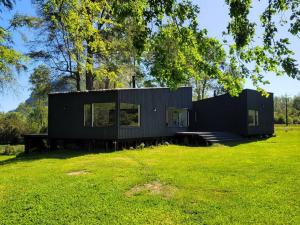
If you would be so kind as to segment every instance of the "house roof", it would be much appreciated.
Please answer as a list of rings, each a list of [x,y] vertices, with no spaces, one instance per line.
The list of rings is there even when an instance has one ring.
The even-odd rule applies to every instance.
[[[166,89],[172,89],[168,87],[145,87],[143,88],[124,88],[106,89],[90,90],[80,91],[76,91],[58,92],[53,92],[49,93],[49,95],[64,94],[71,94],[88,93],[96,93],[113,92],[118,91],[135,90],[149,90]],[[187,88],[192,88],[190,87],[179,87],[176,89]]]

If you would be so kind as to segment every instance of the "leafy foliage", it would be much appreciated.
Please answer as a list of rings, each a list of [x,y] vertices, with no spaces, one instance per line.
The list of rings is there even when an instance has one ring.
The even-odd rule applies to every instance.
[[[226,35],[227,34],[234,38],[234,44],[230,45],[230,57],[234,58],[238,61],[243,72],[243,77],[250,77],[252,80],[254,85],[260,90],[260,84],[265,84],[269,82],[264,79],[264,73],[268,72],[272,72],[278,75],[286,74],[291,77],[300,80],[300,72],[297,61],[293,56],[294,54],[289,47],[290,43],[288,37],[282,38],[278,37],[278,33],[281,28],[284,29],[284,27],[288,22],[281,18],[279,23],[274,20],[284,13],[290,14],[289,32],[293,35],[298,36],[299,30],[300,1],[296,0],[271,0],[267,1],[267,6],[260,17],[261,25],[263,29],[263,33],[262,38],[264,42],[260,45],[254,43],[254,37],[256,37],[256,24],[255,24],[249,20],[249,14],[253,4],[251,0],[226,0],[230,11],[230,19]],[[254,64],[255,65],[251,68],[250,64]]]
[[[0,148],[0,155],[19,155],[19,154],[24,152],[25,148],[24,150],[24,145],[1,145]]]
[[[47,131],[48,121],[48,108],[44,102],[40,101],[36,101],[36,102],[29,104],[24,103],[20,104],[18,108],[13,112],[4,113],[0,113],[0,144],[18,144],[23,143],[23,139],[22,135],[32,133],[44,133]]]
[[[300,96],[296,96],[292,98],[290,98],[286,96],[282,96],[280,97],[275,97],[274,100],[275,123],[280,124],[285,124],[286,122],[286,102],[287,100],[288,112],[288,123],[291,124],[300,124],[300,100],[299,102]]]
[[[14,70],[19,71],[26,68],[23,63],[25,59],[22,55],[22,54],[14,50],[10,45],[10,33],[4,28],[0,26],[0,91],[3,91],[4,87],[14,81]]]
[[[51,73],[50,69],[46,66],[45,65],[41,65],[36,68],[35,68],[33,73],[30,75],[29,82],[30,82],[32,86],[31,88],[32,92],[32,96],[42,101],[47,101],[48,94],[49,94],[52,88],[51,79]]]
[[[0,25],[0,91],[3,91],[6,86],[13,83],[15,80],[15,71],[19,72],[23,70],[26,70],[26,66],[24,64],[27,60],[27,58],[17,51],[13,49],[13,43],[11,35],[11,30],[17,27],[26,26],[31,27],[36,26],[37,20],[36,18],[31,17],[23,15],[17,15],[10,21],[10,25],[6,28]],[[15,1],[7,0],[0,1],[0,5],[2,4],[6,9],[10,10],[13,8]],[[0,14],[2,11],[0,9]]]
[[[0,115],[0,143],[3,144],[17,144],[22,142],[22,135],[29,132],[29,125],[26,120],[25,116],[20,113],[16,112],[11,112],[13,113],[1,114]]]
[[[8,9],[11,10],[12,9],[15,2],[15,0],[0,0],[0,5],[1,5],[5,6],[3,7]],[[0,12],[2,12],[2,9],[0,9]]]

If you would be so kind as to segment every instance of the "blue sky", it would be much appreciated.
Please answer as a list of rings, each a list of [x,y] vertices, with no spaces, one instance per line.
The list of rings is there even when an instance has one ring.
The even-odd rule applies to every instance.
[[[224,0],[194,0],[193,2],[200,7],[199,22],[200,27],[204,27],[208,29],[209,36],[215,37],[221,40],[222,36],[222,31],[226,30],[229,17],[228,16],[228,8]],[[32,63],[29,63],[29,70],[18,75],[17,81],[19,81],[12,90],[8,90],[7,93],[0,95],[0,111],[7,111],[15,109],[18,105],[20,103],[24,101],[28,98],[30,93],[29,88],[28,78],[34,66]],[[271,84],[264,87],[267,91],[273,92],[277,96],[286,94],[290,96],[300,94],[300,81],[292,79],[286,76],[278,77],[273,74],[269,73],[265,75]],[[31,4],[31,0],[16,0],[17,5],[14,10],[8,13],[2,13],[2,18],[0,21],[1,25],[6,24],[8,20],[15,12],[33,15],[35,14],[35,10]],[[295,57],[300,63],[300,50],[299,39],[290,36],[286,31],[282,31],[280,35],[289,37],[291,41],[291,47],[295,53]],[[15,48],[21,52],[25,53],[28,50],[25,42],[23,41],[19,32],[14,32]],[[256,2],[251,11],[250,18],[251,20],[255,20],[264,7],[264,2],[254,1]],[[27,30],[22,30],[29,38],[32,37],[32,32]],[[251,81],[246,81],[246,88],[252,88]],[[258,42],[261,40],[257,39],[255,40]]]

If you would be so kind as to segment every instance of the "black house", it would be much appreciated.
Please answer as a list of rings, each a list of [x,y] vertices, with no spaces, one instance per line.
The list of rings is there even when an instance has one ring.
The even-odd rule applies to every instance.
[[[258,92],[253,90],[246,89],[237,97],[232,97],[228,94],[218,96],[198,101],[193,102],[193,107],[190,123],[191,124],[190,129],[197,131],[216,131],[231,132],[245,136],[272,135],[274,132],[274,126],[273,122],[274,118],[273,96],[270,92],[268,98],[264,97]]]
[[[173,91],[167,88],[117,89],[80,92],[58,93],[49,94],[49,120],[48,137],[51,139],[87,139],[110,140],[138,139],[173,136],[176,132],[183,131],[187,131],[189,127],[189,113],[192,109],[192,89],[189,87],[184,87]]]
[[[192,87],[183,87],[176,90],[171,90],[168,88],[155,88],[121,89],[76,92],[56,93],[49,94],[48,135],[25,135],[25,145],[27,150],[31,146],[30,141],[34,142],[38,139],[46,139],[52,143],[59,141],[65,142],[80,141],[85,141],[89,142],[99,141],[103,143],[121,143],[134,140],[137,141],[153,139],[172,138],[177,134],[192,135],[210,131],[217,132],[230,132],[238,135],[247,136],[257,136],[272,135],[274,131],[273,118],[273,94],[266,98],[256,91],[246,89],[237,97],[232,97],[227,94],[199,101],[192,102]]]

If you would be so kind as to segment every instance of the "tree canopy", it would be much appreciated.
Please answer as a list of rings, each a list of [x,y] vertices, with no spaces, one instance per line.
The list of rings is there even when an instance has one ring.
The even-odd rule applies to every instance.
[[[12,83],[14,81],[14,77],[13,72],[14,69],[18,71],[25,68],[24,63],[23,65],[24,60],[24,56],[20,53],[17,51],[13,49],[11,35],[9,27],[4,27],[0,25],[0,92],[3,91],[4,87],[8,84]],[[13,0],[1,0],[0,3],[1,8],[0,9],[0,22],[1,20],[1,13],[2,13],[7,10],[11,10],[13,8],[14,2]]]
[[[212,82],[231,94],[236,95],[241,91],[246,78],[250,78],[257,89],[263,91],[260,85],[268,83],[265,77],[266,72],[272,72],[278,75],[285,74],[300,81],[300,71],[288,38],[279,36],[280,30],[287,28],[289,33],[299,38],[300,22],[300,2],[296,0],[264,0],[266,7],[259,17],[260,25],[253,22],[249,18],[254,2],[250,0],[224,0],[228,7],[229,20],[227,29],[224,33],[224,41],[218,40],[208,37],[206,29],[200,29],[198,24],[197,17],[200,12],[199,7],[188,0],[179,1],[173,0],[130,0],[125,2],[118,0],[111,1],[105,0],[34,0],[34,5],[38,11],[38,16],[34,18],[26,15],[16,15],[11,22],[11,27],[26,26],[35,27],[39,35],[33,42],[33,48],[28,57],[38,60],[43,60],[55,71],[54,75],[75,81],[75,89],[79,90],[86,89],[111,88],[130,85],[131,76],[137,75],[145,80],[145,85],[153,85],[152,80],[157,84],[174,88],[181,85]],[[0,26],[0,49],[1,53],[0,68],[0,85],[13,79],[13,70],[23,68],[24,56],[13,49],[10,44],[10,33],[4,28]],[[2,0],[0,3],[8,10],[13,7],[14,1],[8,0]],[[257,29],[259,25],[263,28],[261,44],[255,41],[258,36]],[[285,20],[278,15],[287,14],[290,20]]]

